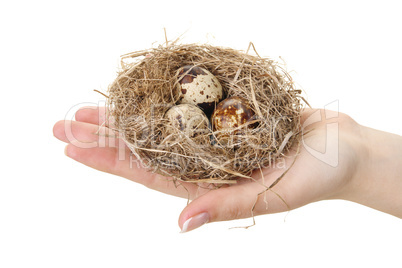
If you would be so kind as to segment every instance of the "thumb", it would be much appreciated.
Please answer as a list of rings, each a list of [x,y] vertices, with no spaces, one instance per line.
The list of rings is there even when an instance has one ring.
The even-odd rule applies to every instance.
[[[275,195],[268,192],[261,193],[265,189],[260,184],[253,182],[239,183],[239,184],[212,190],[203,195],[198,197],[185,207],[179,218],[179,224],[182,233],[190,231],[199,227],[206,223],[231,220],[245,218],[263,214],[283,211],[287,209],[286,205]]]

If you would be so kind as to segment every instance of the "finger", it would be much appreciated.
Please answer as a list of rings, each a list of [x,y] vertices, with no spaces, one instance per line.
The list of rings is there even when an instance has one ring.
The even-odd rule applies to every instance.
[[[139,169],[136,168],[135,163],[129,163],[135,160],[130,159],[130,154],[128,148],[125,147],[119,148],[106,147],[102,148],[98,147],[88,148],[83,148],[75,145],[73,140],[73,142],[67,145],[65,149],[65,154],[69,157],[83,164],[95,169],[105,172],[124,177],[131,179],[137,177],[144,177],[145,174],[142,174]],[[139,179],[138,182],[142,182]]]
[[[59,139],[70,144],[66,147],[65,151],[66,155],[81,163],[98,170],[124,177],[156,190],[183,197],[194,197],[196,190],[192,184],[176,183],[171,179],[156,175],[148,171],[142,165],[131,153],[129,149],[122,140],[115,137],[110,129],[87,123],[68,120],[56,122],[53,131],[55,136]]]
[[[252,182],[242,183],[228,187],[210,191],[194,200],[183,210],[179,218],[179,225],[183,232],[189,231],[198,227],[207,222],[211,222],[231,220],[245,218],[263,214],[280,212],[289,210],[288,204],[284,202],[285,194],[279,187],[275,187],[275,192],[264,190],[267,189],[257,182]],[[279,174],[275,172],[271,174],[271,178],[267,185],[271,184]]]
[[[117,142],[117,138],[114,132],[108,128],[88,123],[73,121],[65,120],[61,120],[56,123],[53,128],[53,133],[55,137],[64,142],[68,143],[74,141],[76,146],[80,146],[83,148],[91,148],[99,146],[102,147],[108,146],[111,147],[115,147]]]
[[[106,111],[106,107],[88,106],[86,107],[81,108],[75,113],[75,118],[77,121],[89,123],[97,125],[101,125],[105,123],[107,118]]]
[[[97,170],[105,172],[126,178],[152,189],[172,195],[185,198],[191,198],[197,194],[197,189],[196,185],[188,183],[179,183],[171,179],[152,172],[142,166],[142,164],[131,154],[129,149],[126,146],[113,148],[101,148],[97,147],[88,149],[78,147],[71,143],[66,146],[65,152],[67,156],[81,163]]]

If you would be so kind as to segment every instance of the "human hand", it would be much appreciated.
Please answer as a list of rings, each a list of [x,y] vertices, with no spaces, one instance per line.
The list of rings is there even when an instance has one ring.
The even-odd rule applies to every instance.
[[[205,223],[245,218],[263,214],[282,212],[300,207],[309,203],[322,200],[342,198],[360,202],[356,189],[356,185],[365,174],[368,151],[366,141],[365,129],[346,115],[339,113],[322,110],[305,110],[302,115],[302,123],[304,127],[303,143],[297,148],[293,148],[282,160],[281,164],[276,163],[273,167],[254,171],[252,175],[253,180],[247,179],[241,179],[235,184],[212,190],[198,187],[197,184],[182,182],[178,185],[173,180],[151,172],[140,166],[132,164],[130,152],[123,142],[113,137],[114,131],[102,125],[105,119],[101,115],[105,114],[105,108],[88,107],[80,110],[76,114],[76,121],[60,121],[56,123],[53,130],[55,137],[67,143],[65,151],[66,155],[77,161],[95,169],[124,177],[158,191],[192,200],[182,212],[179,218],[179,225],[183,232],[192,230]],[[321,152],[334,142],[338,143],[337,150],[324,157],[322,153],[312,154],[312,151]],[[312,123],[308,123],[312,115],[321,115],[320,118],[332,118],[328,120],[319,120]],[[330,123],[336,128],[327,128]],[[328,140],[328,137],[335,137],[335,140]],[[267,188],[274,183],[275,187]],[[276,180],[281,177],[280,182]],[[332,116],[327,115],[332,112]]]

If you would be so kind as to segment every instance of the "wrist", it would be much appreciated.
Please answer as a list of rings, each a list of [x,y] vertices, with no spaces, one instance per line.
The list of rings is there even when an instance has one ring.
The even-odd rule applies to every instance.
[[[345,194],[344,199],[358,203],[393,215],[402,218],[402,137],[394,134],[388,133],[362,126],[360,126],[361,132],[357,146],[358,166],[354,175],[350,181],[348,189]]]

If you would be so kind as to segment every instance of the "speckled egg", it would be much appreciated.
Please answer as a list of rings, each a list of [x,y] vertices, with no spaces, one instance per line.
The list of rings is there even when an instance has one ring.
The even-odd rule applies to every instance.
[[[194,137],[200,134],[206,133],[209,128],[209,121],[205,114],[201,109],[194,105],[190,104],[179,104],[171,108],[166,112],[165,117],[168,120],[167,131],[169,134],[174,132],[174,128],[179,130],[189,137]]]
[[[249,104],[247,100],[241,97],[233,96],[222,101],[218,104],[212,115],[211,120],[212,126],[214,131],[220,131],[217,135],[221,143],[226,143],[226,140],[232,135],[239,135],[244,132],[239,129],[235,129],[240,126],[252,120],[254,116],[254,113]],[[247,127],[252,128],[254,124],[251,124]]]
[[[217,103],[221,100],[223,96],[223,92],[221,84],[215,76],[207,70],[203,68],[196,66],[188,65],[183,67],[178,70],[178,79],[179,103],[184,104],[182,103],[193,104],[199,106],[205,113],[210,115],[213,111]]]

